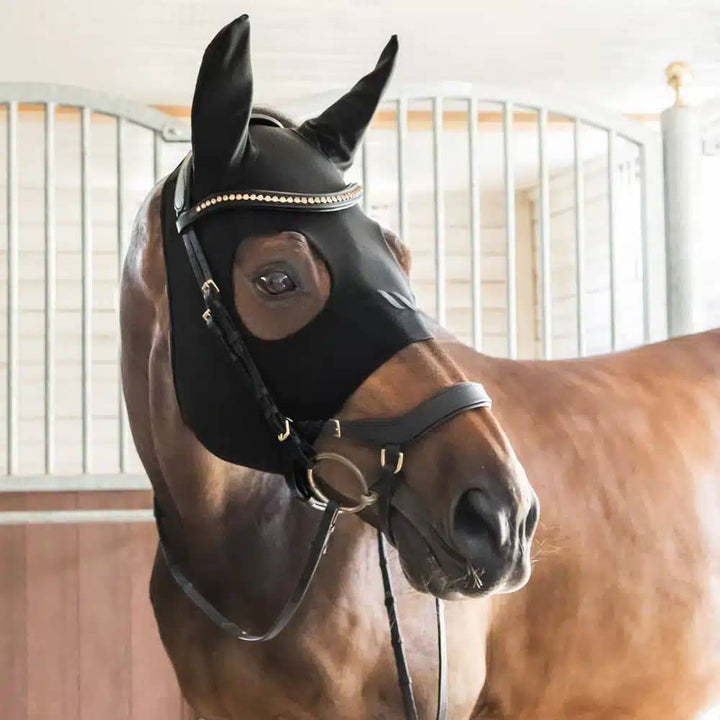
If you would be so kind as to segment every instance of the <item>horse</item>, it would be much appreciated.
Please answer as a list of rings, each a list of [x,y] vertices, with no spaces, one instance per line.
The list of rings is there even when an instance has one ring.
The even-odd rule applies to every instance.
[[[720,538],[712,519],[719,509],[720,334],[709,333],[597,359],[561,362],[513,362],[477,354],[425,319],[429,333],[380,358],[348,393],[334,419],[340,425],[360,419],[402,417],[442,391],[469,382],[482,382],[494,399],[493,410],[486,405],[454,414],[415,441],[404,453],[402,477],[422,508],[410,518],[391,507],[386,524],[374,503],[338,521],[304,601],[282,633],[267,643],[243,643],[221,631],[184,592],[159,546],[149,590],[160,633],[184,695],[197,715],[208,720],[401,718],[402,713],[377,561],[377,528],[383,529],[396,548],[389,558],[419,717],[429,717],[437,702],[434,694],[438,665],[432,596],[445,598],[449,664],[449,717],[453,719],[536,720],[687,720],[717,697],[720,656],[717,581]],[[124,265],[121,287],[122,377],[132,436],[161,508],[164,545],[174,549],[184,572],[222,614],[245,627],[267,629],[292,591],[315,532],[318,514],[279,473],[231,461],[235,447],[216,445],[192,412],[181,407],[174,343],[182,329],[173,323],[166,242],[168,185],[178,177],[161,180],[139,209]],[[293,336],[313,322],[328,304],[337,274],[310,239],[314,234],[281,220],[275,230],[253,233],[206,219],[202,239],[225,244],[240,231],[231,253],[229,294],[246,338],[271,343]],[[246,16],[224,28],[205,53],[193,102],[194,181],[204,173],[212,184],[242,143],[299,127],[275,113],[252,111]],[[335,124],[347,124],[341,138],[324,113],[302,140],[329,161],[344,166],[372,115],[391,70],[386,49],[377,68],[330,110]],[[354,466],[365,479],[379,475],[377,452],[352,438],[318,435],[312,450],[350,459],[318,471],[326,498],[356,497]],[[385,260],[409,275],[411,252],[393,232],[378,227]],[[237,401],[229,385],[212,396],[193,386],[184,390],[201,405],[195,412],[221,415],[222,392]],[[246,424],[231,428],[231,445],[256,430]],[[265,436],[254,434],[248,457],[256,461]],[[536,555],[530,583],[529,551],[537,525]],[[404,307],[405,289],[389,298]],[[213,353],[210,338],[196,354]],[[322,392],[317,380],[302,391]],[[544,509],[539,526],[537,493]],[[212,372],[198,378],[212,384]]]

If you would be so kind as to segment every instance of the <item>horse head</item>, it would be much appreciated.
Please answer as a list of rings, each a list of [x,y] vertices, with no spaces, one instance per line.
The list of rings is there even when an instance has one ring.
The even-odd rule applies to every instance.
[[[538,517],[538,501],[481,385],[471,384],[435,339],[435,324],[417,309],[409,284],[410,252],[401,239],[367,216],[358,204],[363,190],[343,179],[388,83],[397,53],[396,37],[386,45],[374,70],[316,118],[297,125],[273,113],[254,112],[248,17],[242,16],[220,31],[205,52],[192,105],[192,153],[166,185],[164,209],[164,242],[170,303],[174,383],[183,419],[204,446],[220,458],[239,465],[284,475],[299,498],[320,505],[333,501],[383,531],[397,547],[405,573],[415,587],[441,597],[509,591],[520,587],[529,577],[529,550]]]

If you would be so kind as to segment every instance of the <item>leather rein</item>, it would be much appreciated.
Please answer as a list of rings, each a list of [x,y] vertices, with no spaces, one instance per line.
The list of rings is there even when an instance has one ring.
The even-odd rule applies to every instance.
[[[391,634],[391,640],[406,720],[418,720],[418,715],[398,619],[396,601],[388,568],[385,536],[393,539],[390,520],[393,509],[402,514],[421,532],[422,523],[415,522],[422,511],[407,484],[401,483],[403,462],[408,447],[421,436],[461,413],[478,408],[491,407],[491,400],[481,384],[466,382],[445,388],[399,417],[345,421],[336,419],[292,422],[276,405],[230,313],[224,304],[193,225],[197,218],[224,207],[207,204],[190,205],[191,154],[180,167],[174,197],[177,226],[206,308],[202,316],[207,326],[221,343],[240,372],[247,374],[266,421],[299,469],[292,477],[297,498],[322,512],[304,567],[293,590],[270,627],[260,635],[242,628],[224,615],[192,584],[170,551],[163,529],[163,510],[155,500],[155,512],[161,553],[174,580],[185,595],[219,629],[236,639],[249,642],[264,642],[273,639],[287,626],[305,597],[340,514],[353,514],[374,506],[377,512],[379,561]],[[317,453],[305,438],[318,436],[334,438],[349,437],[379,449],[380,470],[376,480],[368,486],[363,474],[350,460],[336,453]],[[358,502],[343,504],[326,495],[314,475],[316,464],[323,461],[339,462],[349,468],[363,489]],[[437,720],[445,720],[447,713],[447,662],[444,612],[442,600],[435,598],[438,639],[438,663]],[[338,198],[338,208],[328,207],[332,202],[318,202],[317,211],[326,212],[356,204],[363,195],[354,189]],[[274,202],[270,193],[254,190],[251,204]],[[306,195],[283,193],[287,201],[278,207],[291,209],[294,202],[301,203]],[[315,203],[302,210],[315,211]],[[237,193],[239,202],[246,193]]]

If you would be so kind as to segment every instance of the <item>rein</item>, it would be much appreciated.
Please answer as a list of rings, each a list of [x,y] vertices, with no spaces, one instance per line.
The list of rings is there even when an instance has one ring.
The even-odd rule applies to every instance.
[[[490,406],[491,400],[481,384],[468,382],[447,387],[399,417],[342,421],[337,419],[292,421],[278,407],[220,294],[194,226],[197,219],[212,212],[243,205],[253,207],[270,205],[282,209],[296,209],[301,205],[304,212],[333,212],[355,205],[362,196],[362,190],[353,185],[338,193],[312,196],[304,194],[257,191],[216,195],[191,207],[190,201],[191,155],[187,155],[179,170],[174,197],[177,228],[205,306],[202,318],[242,374],[246,374],[265,420],[277,437],[280,453],[284,449],[299,470],[292,474],[292,483],[297,497],[322,512],[305,564],[293,591],[268,629],[260,635],[243,629],[220,612],[189,580],[172,554],[163,531],[163,512],[156,500],[155,513],[162,555],[174,580],[185,595],[219,629],[240,641],[263,642],[273,639],[287,626],[306,595],[340,514],[354,514],[374,505],[378,521],[378,553],[394,656],[406,720],[417,720],[418,716],[398,619],[396,602],[387,561],[385,535],[392,540],[391,515],[393,510],[403,514],[417,529],[422,509],[409,487],[400,483],[405,454],[414,441],[462,412]],[[362,472],[348,459],[336,453],[316,453],[308,439],[319,436],[334,438],[348,437],[378,448],[380,471],[376,480],[369,486]],[[355,504],[342,504],[327,496],[315,478],[315,467],[319,461],[334,461],[344,464],[353,472],[364,492]],[[438,673],[437,720],[445,720],[447,713],[447,664],[444,614],[442,600],[435,599],[438,639]]]

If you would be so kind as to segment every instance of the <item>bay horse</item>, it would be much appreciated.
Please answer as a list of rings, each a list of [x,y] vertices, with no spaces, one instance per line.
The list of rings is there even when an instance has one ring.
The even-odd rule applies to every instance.
[[[712,332],[606,357],[566,362],[513,362],[477,354],[434,326],[431,336],[408,342],[377,364],[344,400],[336,421],[401,416],[442,390],[468,381],[483,382],[495,404],[456,414],[417,441],[405,459],[403,478],[421,500],[423,512],[410,521],[399,512],[391,513],[391,536],[397,549],[390,559],[420,718],[433,713],[437,663],[431,595],[466,602],[446,602],[450,668],[449,717],[455,720],[687,720],[718,699],[720,663],[720,531],[716,528],[720,510],[720,334]],[[164,197],[172,176],[152,190],[138,213],[124,266],[121,291],[122,377],[133,438],[162,509],[165,543],[176,550],[185,573],[224,615],[248,628],[266,628],[292,590],[317,522],[317,511],[299,501],[281,475],[224,459],[201,443],[191,415],[180,407],[173,353],[175,334],[170,297]],[[150,591],[160,633],[184,695],[198,716],[207,720],[388,719],[402,716],[376,558],[376,507],[369,506],[354,517],[340,519],[303,604],[282,634],[265,644],[239,642],[217,629],[179,587],[162,552],[156,556]],[[270,343],[293,335],[317,318],[329,301],[338,272],[311,241],[312,232],[283,220],[279,230],[242,234],[231,250],[230,295],[247,337]],[[237,152],[239,134],[262,147],[265,120],[254,128],[248,88],[247,19],[242,17],[222,31],[205,54],[193,105],[193,152],[196,174],[203,158]],[[381,59],[378,68],[347,95],[351,107],[344,121],[368,123],[389,74]],[[379,473],[375,452],[351,439],[320,436],[314,450],[341,453],[369,479]],[[378,229],[384,247],[406,276],[410,268],[410,250],[388,229]],[[321,476],[326,494],[341,498],[354,492],[343,466]],[[537,521],[536,491],[543,506],[532,582],[519,593],[529,576],[529,549]],[[206,221],[202,227],[204,242],[227,243],[233,229]],[[343,148],[330,148],[325,126],[323,156],[332,161]],[[298,131],[277,114],[262,112],[288,130]],[[358,142],[363,126],[342,135]],[[239,442],[248,427],[233,427]]]

